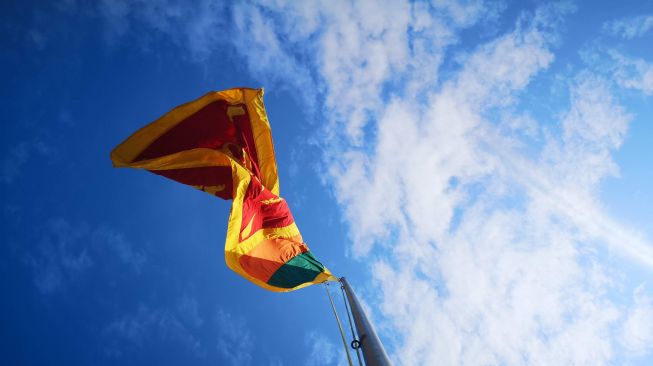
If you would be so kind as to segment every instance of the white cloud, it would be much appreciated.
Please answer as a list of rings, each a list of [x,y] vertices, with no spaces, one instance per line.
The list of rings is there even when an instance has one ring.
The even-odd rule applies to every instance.
[[[617,84],[625,88],[638,90],[649,96],[653,94],[653,63],[649,63],[642,59],[627,57],[616,51],[612,51],[610,54],[615,62],[614,70],[615,72],[613,76]]]
[[[490,144],[494,141],[481,141],[488,138],[488,124],[483,122],[480,112],[486,109],[510,104],[511,92],[524,86],[535,72],[551,62],[553,56],[545,47],[545,35],[533,28],[507,35],[479,48],[476,53],[468,57],[460,74],[443,85],[440,92],[427,94],[428,103],[422,106],[417,100],[397,97],[390,100],[377,116],[377,138],[375,150],[371,156],[354,150],[339,159],[342,163],[333,172],[336,178],[337,195],[346,205],[349,220],[356,229],[353,233],[356,253],[365,254],[371,247],[371,240],[385,237],[389,225],[396,225],[405,230],[411,230],[418,238],[426,239],[424,231],[443,233],[448,227],[456,205],[465,199],[463,190],[450,186],[451,179],[472,181],[491,172],[497,161],[485,152],[480,144]],[[380,213],[373,215],[365,214],[371,211]]]
[[[268,87],[273,86],[278,89],[286,89],[291,91],[302,90],[297,96],[305,102],[312,103],[315,97],[312,91],[313,82],[308,70],[301,65],[296,55],[292,55],[292,45],[286,37],[280,37],[276,29],[281,26],[270,17],[258,6],[247,2],[234,5],[232,12],[234,26],[230,33],[231,43],[239,53],[243,55],[249,69],[256,77],[266,83]],[[292,79],[286,79],[283,83],[279,82],[279,75],[292,75]],[[273,68],[276,72],[269,72]]]
[[[653,301],[650,296],[644,292],[644,285],[640,285],[634,292],[634,308],[629,314],[623,326],[622,333],[622,342],[624,347],[635,356],[640,356],[650,352],[653,347]]]
[[[648,96],[653,95],[653,63],[648,62],[644,59],[630,56],[621,51],[613,48],[597,47],[591,47],[581,53],[586,63],[590,65],[594,69],[603,74],[605,78],[609,79],[618,87],[639,91]]]
[[[631,39],[636,37],[640,37],[646,34],[649,30],[653,28],[653,15],[637,15],[639,16],[627,17],[604,23],[603,30],[615,36],[619,36],[626,39]]]

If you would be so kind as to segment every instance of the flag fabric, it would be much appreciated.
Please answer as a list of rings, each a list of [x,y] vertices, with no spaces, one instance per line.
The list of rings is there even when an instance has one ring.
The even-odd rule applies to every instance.
[[[236,88],[218,92],[210,92],[191,102],[178,106],[155,121],[136,132],[111,152],[111,159],[115,167],[140,168],[190,186],[226,200],[233,200],[227,230],[225,249],[225,261],[231,269],[252,282],[271,291],[284,292],[335,279],[326,267],[315,258],[303,241],[286,201],[279,196],[278,175],[270,127],[263,102],[263,89]]]

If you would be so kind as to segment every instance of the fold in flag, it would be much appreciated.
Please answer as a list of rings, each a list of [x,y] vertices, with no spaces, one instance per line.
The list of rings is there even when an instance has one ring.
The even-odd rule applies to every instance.
[[[279,183],[271,132],[262,98],[263,89],[236,88],[219,92],[210,92],[196,100],[177,107],[132,135],[112,151],[111,158],[115,167],[140,168],[190,186],[226,200],[233,200],[228,224],[225,251],[226,263],[231,269],[252,282],[271,291],[284,292],[336,279],[313,255],[303,241],[286,201],[279,196]]]

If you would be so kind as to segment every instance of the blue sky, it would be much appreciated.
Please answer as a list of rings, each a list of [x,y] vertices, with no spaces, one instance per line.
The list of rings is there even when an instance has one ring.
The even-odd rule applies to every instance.
[[[262,290],[227,270],[222,251],[230,203],[144,172],[111,168],[109,151],[132,132],[176,106],[210,91],[238,86],[265,87],[265,100],[275,143],[282,191],[311,250],[337,275],[348,277],[369,309],[392,358],[402,365],[652,364],[653,360],[653,123],[653,5],[646,1],[537,3],[532,1],[330,2],[255,1],[230,4],[201,0],[192,5],[174,1],[12,2],[1,5],[2,93],[2,223],[0,357],[8,364],[135,364],[332,365],[344,363],[338,335],[323,288],[315,286],[282,295]]]

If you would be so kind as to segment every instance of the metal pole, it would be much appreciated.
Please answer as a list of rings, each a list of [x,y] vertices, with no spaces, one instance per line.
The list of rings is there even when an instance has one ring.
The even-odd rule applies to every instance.
[[[391,363],[384,348],[373,327],[368,319],[355,294],[346,279],[343,276],[340,280],[345,289],[358,334],[360,339],[359,340],[366,366],[389,366]]]

